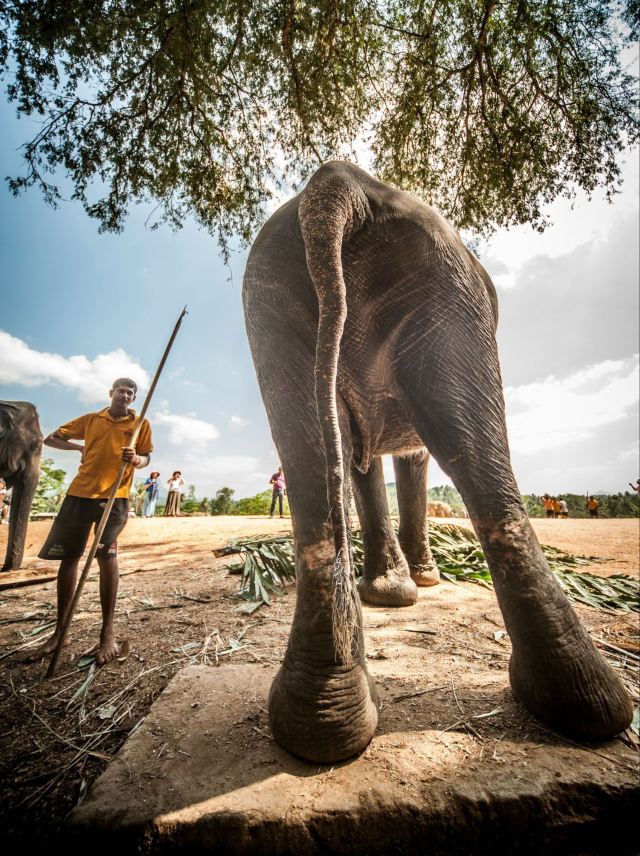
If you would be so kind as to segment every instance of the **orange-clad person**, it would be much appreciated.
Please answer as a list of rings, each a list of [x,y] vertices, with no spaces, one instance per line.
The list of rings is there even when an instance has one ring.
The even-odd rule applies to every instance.
[[[542,498],[542,500],[546,513],[546,517],[550,518],[554,517],[554,501],[552,497],[546,492]]]

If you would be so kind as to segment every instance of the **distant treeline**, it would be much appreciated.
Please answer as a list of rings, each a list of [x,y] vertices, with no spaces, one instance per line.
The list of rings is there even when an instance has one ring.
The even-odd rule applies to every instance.
[[[195,490],[188,493],[181,503],[181,510],[183,514],[203,513],[213,515],[260,515],[269,514],[273,492],[269,489],[254,496],[235,500],[233,496],[235,491],[227,486],[217,490],[215,497],[210,499],[206,497],[201,500],[195,499]],[[289,515],[288,499],[285,495],[284,504],[284,514]],[[163,506],[158,506],[158,513],[162,513]]]
[[[599,503],[598,516],[604,518],[621,518],[638,517],[640,513],[640,500],[636,493],[625,492],[614,494],[593,494]],[[557,499],[564,499],[568,506],[569,517],[584,518],[588,517],[586,495],[566,493],[557,495]],[[533,495],[524,495],[523,500],[529,517],[544,517],[546,513],[541,498]]]
[[[272,494],[269,489],[254,496],[234,500],[234,490],[228,487],[224,487],[218,490],[213,498],[196,499],[194,486],[190,485],[181,505],[182,513],[189,514],[227,515],[260,515],[269,514]],[[599,504],[599,516],[604,518],[640,516],[640,501],[636,494],[627,492],[615,494],[595,494]],[[464,515],[465,507],[461,497],[457,490],[450,486],[437,486],[429,490],[428,497],[430,502],[442,502],[450,505],[455,515]],[[579,518],[588,518],[585,495],[567,493],[557,495],[566,501],[570,517]],[[546,513],[540,497],[528,494],[522,497],[529,517],[544,517]],[[390,514],[398,515],[396,487],[395,483],[386,484]],[[288,500],[285,496],[284,514],[289,514]],[[159,503],[156,513],[161,514],[164,506]]]

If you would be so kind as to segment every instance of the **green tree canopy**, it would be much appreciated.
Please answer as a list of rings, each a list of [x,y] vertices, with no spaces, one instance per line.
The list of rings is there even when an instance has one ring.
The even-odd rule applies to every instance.
[[[51,513],[57,511],[64,497],[64,483],[66,476],[66,471],[56,467],[52,458],[43,458],[40,463],[40,475],[32,506],[32,511],[38,513],[47,512]]]
[[[267,490],[254,496],[240,499],[234,502],[231,513],[235,515],[266,515],[269,513],[272,500],[272,490]],[[285,496],[283,506],[284,515],[290,515],[290,510],[288,500],[288,496]]]
[[[216,496],[210,502],[210,506],[209,510],[212,515],[227,515],[232,513],[234,505],[233,495],[235,491],[228,487],[222,487],[216,492]]]
[[[0,2],[0,53],[10,98],[20,114],[41,118],[37,134],[24,144],[25,173],[9,180],[14,194],[34,185],[55,205],[61,170],[71,180],[73,195],[104,230],[121,230],[131,202],[154,202],[153,225],[166,221],[176,227],[190,214],[225,243],[234,234],[248,240],[264,215],[265,206],[282,181],[294,186],[326,159],[348,156],[356,146],[371,145],[377,175],[434,203],[456,226],[474,229],[525,222],[543,225],[543,204],[560,194],[571,195],[577,185],[589,192],[602,184],[612,193],[618,180],[617,152],[638,139],[634,79],[624,70],[624,44],[637,33],[638,0],[389,0],[67,0]]]

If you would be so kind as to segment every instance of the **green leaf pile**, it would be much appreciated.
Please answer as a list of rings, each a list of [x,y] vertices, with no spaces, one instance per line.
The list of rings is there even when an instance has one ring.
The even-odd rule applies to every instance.
[[[233,541],[224,549],[225,554],[239,553],[243,560],[227,566],[233,572],[241,569],[242,577],[239,595],[246,602],[235,608],[237,612],[252,613],[264,603],[268,605],[270,601],[269,597],[271,593],[282,594],[284,586],[295,579],[295,567],[292,536],[268,537],[260,536]]]
[[[232,571],[242,569],[242,582],[239,594],[246,602],[236,609],[245,612],[252,612],[264,603],[269,604],[269,593],[282,593],[283,586],[295,579],[294,554],[292,536],[261,536],[236,540],[223,549],[225,554],[240,553],[242,561],[228,566]],[[576,566],[592,564],[603,560],[596,557],[579,557],[548,546],[542,547],[552,572],[569,599],[598,609],[640,612],[640,581],[634,577],[618,574],[603,578],[590,574],[573,570]],[[452,582],[471,582],[492,589],[491,577],[481,546],[474,532],[460,525],[430,523],[429,532],[431,550],[443,578]],[[351,541],[353,561],[357,576],[362,575],[364,552],[361,533],[357,530],[352,532]]]

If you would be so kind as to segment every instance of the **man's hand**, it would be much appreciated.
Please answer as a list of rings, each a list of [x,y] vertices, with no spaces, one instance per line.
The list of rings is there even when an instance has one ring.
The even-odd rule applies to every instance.
[[[150,458],[150,454],[138,455],[133,447],[122,447],[122,460],[135,468],[143,468],[149,465]]]
[[[137,467],[140,463],[140,458],[133,447],[122,447],[122,460],[132,465],[133,467]]]

